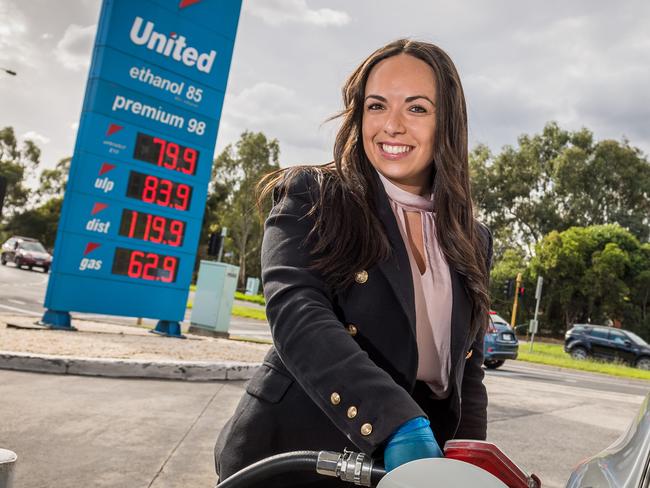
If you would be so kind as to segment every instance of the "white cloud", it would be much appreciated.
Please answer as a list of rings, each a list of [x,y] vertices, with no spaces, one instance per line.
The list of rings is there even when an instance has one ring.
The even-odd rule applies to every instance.
[[[245,5],[245,11],[260,18],[267,23],[273,26],[276,26],[287,23],[301,23],[325,27],[330,25],[341,26],[348,24],[351,19],[348,13],[338,10],[328,8],[310,9],[307,5],[306,0],[249,0]]]
[[[76,71],[82,70],[88,67],[90,62],[94,38],[97,26],[93,25],[85,27],[74,24],[70,24],[66,30],[62,38],[58,43],[54,52],[58,60],[67,68]]]
[[[22,63],[29,59],[28,51],[26,47],[25,37],[28,32],[27,21],[24,15],[17,6],[10,2],[0,2],[0,33],[0,61],[6,64]]]
[[[223,150],[224,143],[231,143],[237,140],[243,131],[260,131],[270,138],[278,138],[282,152],[281,159],[284,165],[314,159],[319,160],[331,150],[331,136],[328,132],[329,127],[323,128],[323,122],[330,114],[325,107],[287,87],[267,82],[261,82],[236,94],[227,94],[224,106],[224,111],[219,134],[217,151]]]
[[[22,138],[26,140],[28,139],[40,144],[47,144],[49,143],[51,139],[43,135],[38,133],[35,131],[28,131],[22,135]]]

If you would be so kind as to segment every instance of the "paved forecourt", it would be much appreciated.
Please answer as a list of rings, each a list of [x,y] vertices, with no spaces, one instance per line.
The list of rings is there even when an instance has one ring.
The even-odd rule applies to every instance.
[[[219,431],[232,413],[243,391],[244,381],[198,382],[85,377],[0,370],[0,395],[9,401],[0,402],[0,437],[5,447],[17,452],[19,459],[16,468],[16,486],[99,487],[211,487],[215,482],[212,448]],[[503,372],[487,372],[486,384],[490,395],[488,436],[517,462],[540,476],[545,487],[563,487],[573,466],[582,459],[604,448],[625,430],[643,399],[638,388],[630,388],[631,393],[609,391],[605,386],[587,388],[543,381],[545,372],[558,373],[544,367],[520,372],[518,362],[506,363]]]

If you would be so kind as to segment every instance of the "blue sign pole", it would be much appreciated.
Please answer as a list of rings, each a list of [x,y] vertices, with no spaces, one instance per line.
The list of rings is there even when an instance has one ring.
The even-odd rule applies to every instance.
[[[50,327],[72,330],[70,311],[153,318],[159,321],[153,332],[181,338],[180,323],[184,317],[200,233],[215,144],[241,7],[241,0],[103,0],[93,55],[69,178],[60,218],[42,322]]]

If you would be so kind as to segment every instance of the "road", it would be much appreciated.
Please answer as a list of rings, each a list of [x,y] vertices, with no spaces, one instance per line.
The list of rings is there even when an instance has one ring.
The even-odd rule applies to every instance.
[[[15,486],[179,487],[206,487],[214,484],[212,446],[218,432],[234,409],[244,387],[242,382],[189,383],[169,381],[131,380],[48,375],[0,370],[0,447],[11,448],[20,455]],[[540,476],[544,487],[562,487],[574,464],[610,445],[627,427],[650,388],[650,383],[508,361],[501,369],[486,371],[486,385],[489,393],[488,438],[519,464]],[[47,274],[0,266],[0,309],[40,316]],[[266,327],[253,321],[243,320],[233,327],[243,335],[268,334]]]
[[[650,390],[650,382],[646,381],[625,379],[590,373],[574,372],[516,361],[507,361],[501,370],[487,371],[485,382],[489,396],[488,419],[488,439],[498,445],[517,462],[540,476],[545,487],[560,487],[565,485],[572,467],[582,460],[597,453],[611,444],[627,429],[644,397]]]

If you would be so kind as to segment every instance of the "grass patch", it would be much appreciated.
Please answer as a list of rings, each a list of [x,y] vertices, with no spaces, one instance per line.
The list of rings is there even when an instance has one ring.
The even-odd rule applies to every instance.
[[[259,309],[250,307],[234,305],[231,312],[232,315],[246,318],[250,318],[263,321],[268,321],[264,310]],[[193,309],[193,301],[188,299],[187,309]]]
[[[254,303],[261,305],[265,305],[265,300],[263,295],[247,295],[243,293],[239,292],[235,292],[235,299]]]
[[[266,321],[267,319],[266,315],[264,310],[260,310],[255,308],[234,305],[232,311],[232,315],[259,320]]]
[[[520,344],[519,351],[517,359],[528,362],[548,365],[590,372],[602,373],[622,377],[637,379],[650,380],[650,371],[642,370],[617,363],[609,363],[590,359],[584,360],[575,360],[563,351],[563,345],[556,344],[540,343],[536,342],[533,346],[533,352],[530,354],[530,343]]]
[[[265,305],[265,299],[263,295],[247,295],[244,293],[236,291],[235,294],[235,299],[248,302],[255,303],[261,305]],[[190,292],[196,292],[196,285],[190,285]]]

